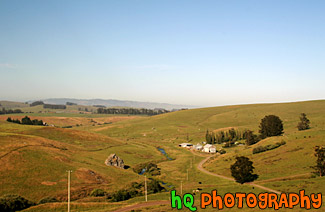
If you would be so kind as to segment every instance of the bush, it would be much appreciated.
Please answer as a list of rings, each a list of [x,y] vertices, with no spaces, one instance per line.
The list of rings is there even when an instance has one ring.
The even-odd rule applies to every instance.
[[[106,192],[104,190],[100,189],[94,189],[90,194],[90,196],[98,197],[103,196],[107,195],[106,194]]]
[[[133,171],[137,173],[138,174],[142,172],[142,170],[145,170],[145,173],[148,173],[152,175],[153,176],[160,175],[160,168],[155,164],[151,162],[147,163],[144,163],[136,165],[133,169]]]
[[[43,204],[47,203],[58,202],[58,200],[54,197],[48,197],[41,199],[38,204]]]
[[[131,193],[134,195],[135,192],[132,192],[130,193],[129,191],[125,190],[120,190],[112,194],[112,200],[113,202],[117,202],[127,200],[131,198],[131,196],[132,198]]]
[[[222,149],[221,148],[218,152],[221,154],[225,154],[226,152],[226,150]]]
[[[262,152],[268,151],[279,147],[286,144],[286,142],[284,141],[280,141],[282,142],[278,142],[274,144],[270,144],[265,146],[260,146],[253,149],[253,154],[256,154]]]
[[[0,211],[3,212],[9,212],[22,210],[34,205],[36,204],[20,196],[16,195],[7,195],[0,198]]]
[[[142,181],[141,183],[133,182],[131,185],[131,187],[127,189],[123,189],[116,192],[112,194],[111,198],[113,202],[117,202],[127,200],[134,197],[143,195],[143,190],[144,184]],[[159,181],[150,178],[148,182],[147,180],[147,184],[148,194],[156,193],[160,192],[165,189],[164,187],[160,185]]]

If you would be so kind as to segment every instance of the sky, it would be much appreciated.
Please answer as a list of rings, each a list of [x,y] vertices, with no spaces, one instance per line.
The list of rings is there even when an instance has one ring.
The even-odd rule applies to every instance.
[[[301,101],[306,100],[325,99],[325,1],[309,0],[210,0],[195,1],[189,0],[77,0],[31,0],[27,1],[15,0],[0,0],[0,100],[24,101],[51,98],[71,98],[88,99],[97,98],[157,102],[203,106],[211,106],[254,103]]]

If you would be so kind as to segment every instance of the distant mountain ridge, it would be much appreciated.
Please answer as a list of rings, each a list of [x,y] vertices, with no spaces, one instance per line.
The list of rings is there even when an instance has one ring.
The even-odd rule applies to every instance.
[[[169,110],[175,109],[190,108],[194,108],[197,106],[186,105],[182,105],[163,103],[148,102],[132,101],[125,100],[105,99],[85,99],[63,98],[50,98],[48,99],[41,99],[44,103],[51,104],[66,104],[66,102],[77,103],[75,104],[82,105],[90,105],[88,106],[97,105],[102,105],[108,107],[125,107],[142,108],[153,109],[157,108],[161,108]],[[33,102],[34,101],[29,101],[29,103]]]

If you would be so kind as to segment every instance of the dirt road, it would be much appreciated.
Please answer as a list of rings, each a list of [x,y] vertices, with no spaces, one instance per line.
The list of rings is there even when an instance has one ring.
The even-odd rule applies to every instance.
[[[197,168],[201,171],[207,174],[218,177],[224,179],[232,181],[234,181],[234,179],[226,176],[213,173],[208,171],[203,168],[203,164],[207,161],[212,157],[214,156],[209,156],[211,157],[208,157],[203,160],[198,164]],[[281,192],[280,191],[274,190],[270,188],[253,183],[244,183],[255,187],[256,187],[260,188],[266,191],[275,193],[277,194],[281,194]]]

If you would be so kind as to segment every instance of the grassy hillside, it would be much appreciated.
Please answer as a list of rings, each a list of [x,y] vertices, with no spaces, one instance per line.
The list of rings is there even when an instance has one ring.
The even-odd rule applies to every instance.
[[[54,196],[65,200],[67,177],[66,170],[70,169],[74,170],[72,177],[72,197],[80,200],[73,202],[73,211],[111,211],[117,208],[137,202],[144,201],[142,196],[118,203],[97,202],[104,200],[87,198],[89,191],[95,188],[102,188],[110,193],[124,187],[135,181],[144,181],[143,177],[134,173],[131,169],[121,170],[104,165],[105,158],[111,153],[115,153],[122,157],[127,165],[132,167],[140,163],[151,161],[157,161],[162,173],[156,178],[171,185],[180,193],[180,186],[182,181],[183,192],[190,192],[200,186],[206,193],[217,188],[220,195],[229,192],[248,192],[260,193],[264,190],[247,185],[240,185],[234,182],[202,173],[196,166],[208,155],[193,153],[177,146],[189,138],[190,142],[195,143],[204,141],[206,130],[213,131],[233,127],[237,129],[250,129],[257,133],[260,120],[266,115],[273,114],[278,116],[284,121],[284,136],[267,138],[249,147],[241,146],[226,148],[227,154],[215,157],[204,164],[205,168],[211,172],[231,177],[229,169],[236,156],[243,155],[247,156],[254,162],[255,172],[260,176],[255,183],[284,192],[297,192],[303,188],[308,193],[317,193],[325,191],[325,178],[314,177],[310,174],[311,170],[310,166],[314,165],[313,146],[318,145],[324,145],[325,131],[325,101],[311,101],[306,102],[275,104],[265,104],[230,106],[185,110],[151,117],[123,118],[96,114],[88,117],[65,114],[37,114],[36,117],[55,122],[60,126],[74,125],[73,129],[65,129],[53,127],[27,126],[4,122],[0,115],[0,167],[1,189],[0,194],[16,193],[24,196],[32,200],[37,201],[47,196]],[[64,211],[66,206],[61,203],[53,203],[30,208],[26,211]],[[301,112],[306,113],[311,122],[311,129],[304,131],[298,131],[296,127]],[[283,140],[287,143],[276,149],[253,155],[252,148],[272,144]],[[168,193],[162,193],[149,196],[149,200],[168,200]],[[170,210],[169,206],[163,207],[150,207],[147,211],[163,211]],[[168,160],[155,148],[162,147],[173,160]],[[102,124],[108,120],[118,119],[109,124]],[[83,126],[76,127],[76,123],[83,123]],[[91,119],[98,123],[93,125]],[[210,211],[215,210],[210,208],[204,211]],[[241,211],[257,211],[250,209]]]
[[[72,179],[72,195],[74,199],[87,196],[93,188],[108,188],[112,191],[119,189],[133,181],[138,181],[140,177],[130,169],[126,170],[111,167],[107,167],[104,163],[109,154],[114,153],[123,158],[126,164],[130,166],[150,159],[163,159],[160,153],[153,148],[149,146],[141,150],[136,143],[130,144],[98,134],[75,130],[50,127],[19,125],[0,121],[0,168],[1,188],[0,195],[7,194],[19,194],[34,201],[38,201],[43,198],[49,196],[65,199],[66,197],[67,170],[73,170]]]

